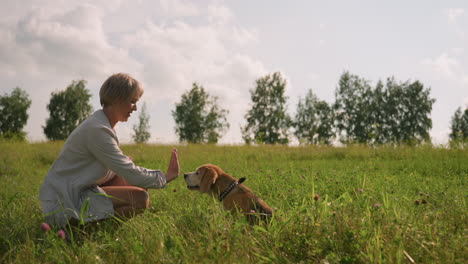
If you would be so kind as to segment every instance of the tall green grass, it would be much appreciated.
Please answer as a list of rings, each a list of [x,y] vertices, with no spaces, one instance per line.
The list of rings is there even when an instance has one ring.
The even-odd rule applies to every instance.
[[[38,190],[49,167],[59,152],[62,142],[33,144],[1,142],[0,148],[0,263],[265,263],[412,263],[464,263],[468,260],[467,249],[467,204],[468,150],[455,150],[429,147],[401,148],[384,147],[374,148],[356,146],[344,148],[322,147],[248,146],[231,146],[191,145],[178,146],[181,172],[188,172],[205,163],[215,163],[236,178],[247,177],[245,184],[275,210],[273,221],[269,225],[249,226],[242,217],[225,212],[214,198],[187,190],[181,176],[162,190],[150,190],[150,207],[145,213],[123,223],[112,221],[102,222],[95,231],[84,230],[74,235],[69,243],[56,237],[56,229],[44,234],[39,228],[42,218],[38,198]],[[125,154],[132,156],[136,163],[144,167],[166,169],[172,146],[146,145],[127,145],[122,147]],[[320,199],[313,199],[316,193]]]

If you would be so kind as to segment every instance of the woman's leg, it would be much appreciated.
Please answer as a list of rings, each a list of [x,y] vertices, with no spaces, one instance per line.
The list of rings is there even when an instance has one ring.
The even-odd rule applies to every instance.
[[[104,186],[100,188],[102,188],[105,192],[111,198],[114,208],[115,213],[119,216],[129,218],[141,213],[148,207],[149,201],[149,197],[147,192],[143,189],[138,187],[132,186]]]
[[[113,178],[101,185],[100,186],[100,187],[111,186],[133,186],[126,181],[126,180],[119,176],[115,174],[111,177]]]

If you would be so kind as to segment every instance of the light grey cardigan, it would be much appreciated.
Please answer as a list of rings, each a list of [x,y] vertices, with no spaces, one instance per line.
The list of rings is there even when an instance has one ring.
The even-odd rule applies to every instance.
[[[114,172],[134,186],[157,189],[165,187],[166,181],[164,174],[159,170],[150,170],[137,166],[128,157],[123,154],[118,145],[118,139],[103,110],[98,110],[85,120],[70,134],[56,159],[49,170],[40,189],[39,198],[42,202],[43,212],[47,221],[51,224],[64,225],[71,217],[78,218],[82,217],[87,221],[97,220],[112,216],[114,211],[112,203],[103,190],[97,186]]]

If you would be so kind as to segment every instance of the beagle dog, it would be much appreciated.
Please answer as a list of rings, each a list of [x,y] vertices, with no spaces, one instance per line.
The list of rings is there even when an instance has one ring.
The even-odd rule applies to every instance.
[[[210,164],[206,164],[201,166],[194,172],[184,174],[184,179],[189,190],[198,190],[202,193],[207,193],[217,197],[219,201],[223,203],[224,208],[231,211],[235,211],[239,210],[243,213],[250,224],[256,224],[261,220],[266,221],[270,219],[272,214],[272,210],[266,203],[256,196],[255,196],[251,190],[241,183],[246,179],[244,178],[237,180],[223,171],[217,166]]]

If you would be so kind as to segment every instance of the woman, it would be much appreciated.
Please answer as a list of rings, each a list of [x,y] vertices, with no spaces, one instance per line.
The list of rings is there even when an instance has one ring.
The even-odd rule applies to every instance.
[[[137,110],[136,104],[143,93],[143,89],[139,82],[127,74],[119,73],[111,76],[104,82],[99,93],[102,109],[96,111],[76,128],[68,137],[57,158],[49,170],[41,187],[39,195],[46,220],[49,224],[61,226],[81,220],[88,222],[111,217],[115,214],[126,217],[130,217],[143,211],[148,207],[149,199],[146,189],[151,188],[155,189],[162,188],[169,182],[176,178],[179,172],[178,158],[176,149],[172,151],[168,168],[165,174],[158,170],[146,169],[135,165],[131,159],[123,154],[118,145],[118,140],[114,128],[117,122],[126,122],[133,111]]]

